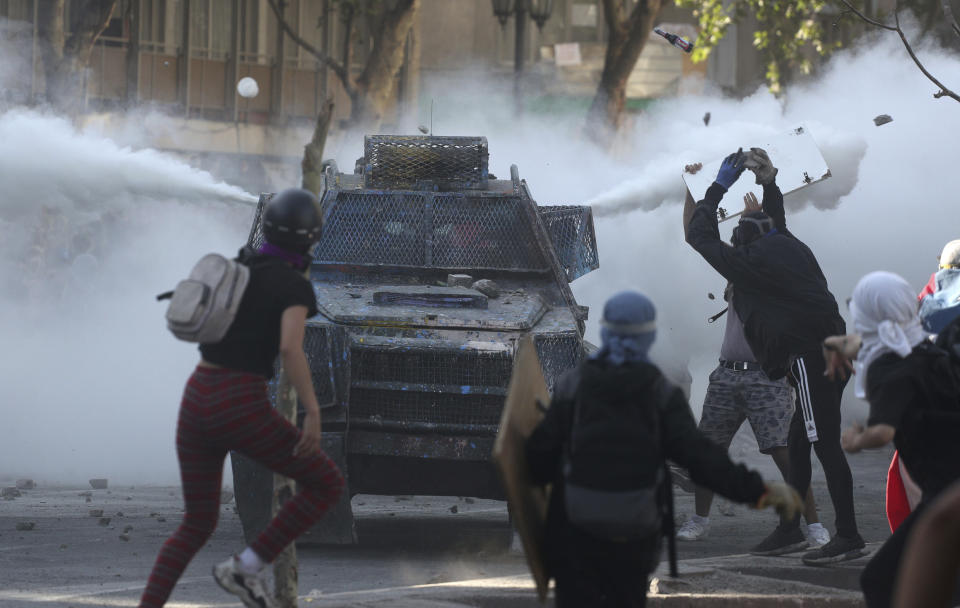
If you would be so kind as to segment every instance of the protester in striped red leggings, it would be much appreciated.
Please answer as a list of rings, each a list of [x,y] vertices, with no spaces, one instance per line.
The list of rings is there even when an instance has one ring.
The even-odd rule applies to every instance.
[[[243,250],[237,260],[249,267],[249,280],[233,322],[221,342],[200,345],[202,359],[186,385],[180,409],[176,441],[186,510],[180,527],[162,546],[139,605],[144,608],[163,607],[184,569],[214,531],[219,513],[222,469],[228,451],[237,451],[298,482],[298,491],[248,548],[214,567],[214,578],[221,587],[239,597],[248,608],[273,607],[272,595],[266,591],[258,574],[296,537],[307,530],[338,500],[345,483],[337,467],[320,448],[320,412],[303,346],[305,320],[318,313],[314,291],[302,272],[310,265],[309,249],[319,238],[322,217],[317,197],[304,190],[286,190],[273,198],[263,212],[265,244],[257,251]],[[267,395],[267,381],[272,377],[278,353],[306,414],[301,431],[273,410]]]

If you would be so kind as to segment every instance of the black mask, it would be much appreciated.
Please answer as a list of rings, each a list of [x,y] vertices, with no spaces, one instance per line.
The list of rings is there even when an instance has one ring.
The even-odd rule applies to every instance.
[[[766,235],[774,229],[773,221],[770,217],[763,213],[751,213],[750,215],[741,217],[738,224],[733,231],[731,242],[735,247],[745,245],[757,240]]]

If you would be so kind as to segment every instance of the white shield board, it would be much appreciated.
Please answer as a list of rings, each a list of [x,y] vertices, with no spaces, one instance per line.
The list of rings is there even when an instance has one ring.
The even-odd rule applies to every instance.
[[[801,125],[784,134],[773,136],[761,141],[730,142],[730,152],[736,152],[741,146],[745,151],[752,147],[760,147],[766,150],[773,164],[779,170],[775,181],[785,195],[829,178],[831,173],[813,137],[805,126]],[[758,200],[762,200],[762,187],[755,184],[755,177],[751,171],[745,171],[740,178],[725,194],[721,206],[726,208],[730,214],[743,210],[743,198],[749,191],[757,195]],[[703,168],[695,174],[683,173],[683,178],[695,201],[703,200],[709,186],[714,182],[724,158],[720,158],[709,162],[704,162]]]

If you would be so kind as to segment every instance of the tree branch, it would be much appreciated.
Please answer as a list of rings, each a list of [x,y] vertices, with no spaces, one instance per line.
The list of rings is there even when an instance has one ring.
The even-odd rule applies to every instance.
[[[846,6],[848,10],[858,16],[862,20],[870,25],[891,31],[896,31],[897,27],[890,26],[869,18],[846,0],[840,0],[840,2]]]
[[[960,24],[958,24],[957,20],[953,13],[951,2],[951,0],[942,0],[942,6],[944,15],[951,28],[957,36],[960,36]]]
[[[341,5],[344,12],[342,19],[344,24],[344,31],[342,59],[342,64],[344,65],[346,73],[349,74],[351,69],[353,50],[353,32],[354,30],[353,23],[355,15],[355,9],[351,3],[346,5]],[[354,96],[349,89],[348,94],[354,101]]]
[[[350,82],[349,75],[344,66],[310,43],[297,34],[286,20],[283,15],[281,4],[284,0],[267,0],[267,2],[285,33],[299,46],[315,57],[319,61],[327,66],[340,80],[348,94],[352,91],[352,83]]]
[[[80,58],[84,63],[95,43],[110,21],[119,0],[85,0],[77,9],[80,16],[80,22],[64,44],[64,55]]]
[[[960,96],[952,91],[944,85],[926,69],[915,53],[900,25],[899,18],[898,8],[895,4],[894,10],[895,26],[889,26],[870,19],[854,7],[846,0],[840,0],[850,11],[854,13],[864,21],[870,24],[887,30],[896,32],[899,36],[906,50],[911,58],[923,74],[941,90],[934,94],[934,98],[949,97],[960,103]],[[946,4],[950,0],[944,0]]]

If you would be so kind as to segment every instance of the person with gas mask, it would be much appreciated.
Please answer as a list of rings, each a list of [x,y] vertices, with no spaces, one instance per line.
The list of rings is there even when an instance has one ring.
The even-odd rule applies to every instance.
[[[717,316],[724,315],[725,325],[718,365],[710,374],[697,429],[719,446],[728,449],[742,424],[748,420],[761,453],[770,455],[786,481],[789,475],[788,444],[789,430],[794,411],[793,391],[787,379],[769,380],[746,341],[742,324],[738,316],[729,311],[733,288],[728,282],[723,297],[728,306]],[[751,550],[757,555],[776,555],[798,551],[808,546],[819,547],[830,541],[830,534],[820,522],[811,486],[805,497],[804,517],[808,526],[801,528],[807,541],[767,548],[761,544]],[[713,493],[705,487],[697,486],[693,489],[695,496],[695,513],[676,531],[676,539],[686,541],[698,541],[709,536]],[[744,213],[762,212],[759,200],[752,192],[744,197]],[[697,203],[688,189],[684,206],[684,217],[689,220]],[[685,173],[695,174],[703,168],[700,162],[685,166]]]
[[[865,544],[858,531],[854,512],[852,474],[840,444],[841,398],[846,380],[826,378],[821,342],[828,336],[845,333],[845,324],[814,253],[787,229],[782,193],[775,181],[777,172],[765,150],[756,147],[745,153],[741,150],[725,158],[715,180],[690,216],[685,240],[733,286],[732,311],[742,321],[747,342],[767,376],[773,380],[787,376],[796,391],[796,407],[788,435],[789,481],[803,497],[811,482],[811,445],[822,465],[836,516],[836,533],[827,544],[803,555],[803,562],[811,566],[861,557]],[[717,209],[722,197],[748,167],[755,175],[757,184],[763,186],[762,210],[745,213],[733,231],[732,246],[720,240]],[[801,544],[804,540],[798,518],[783,520],[761,545],[767,549]]]

